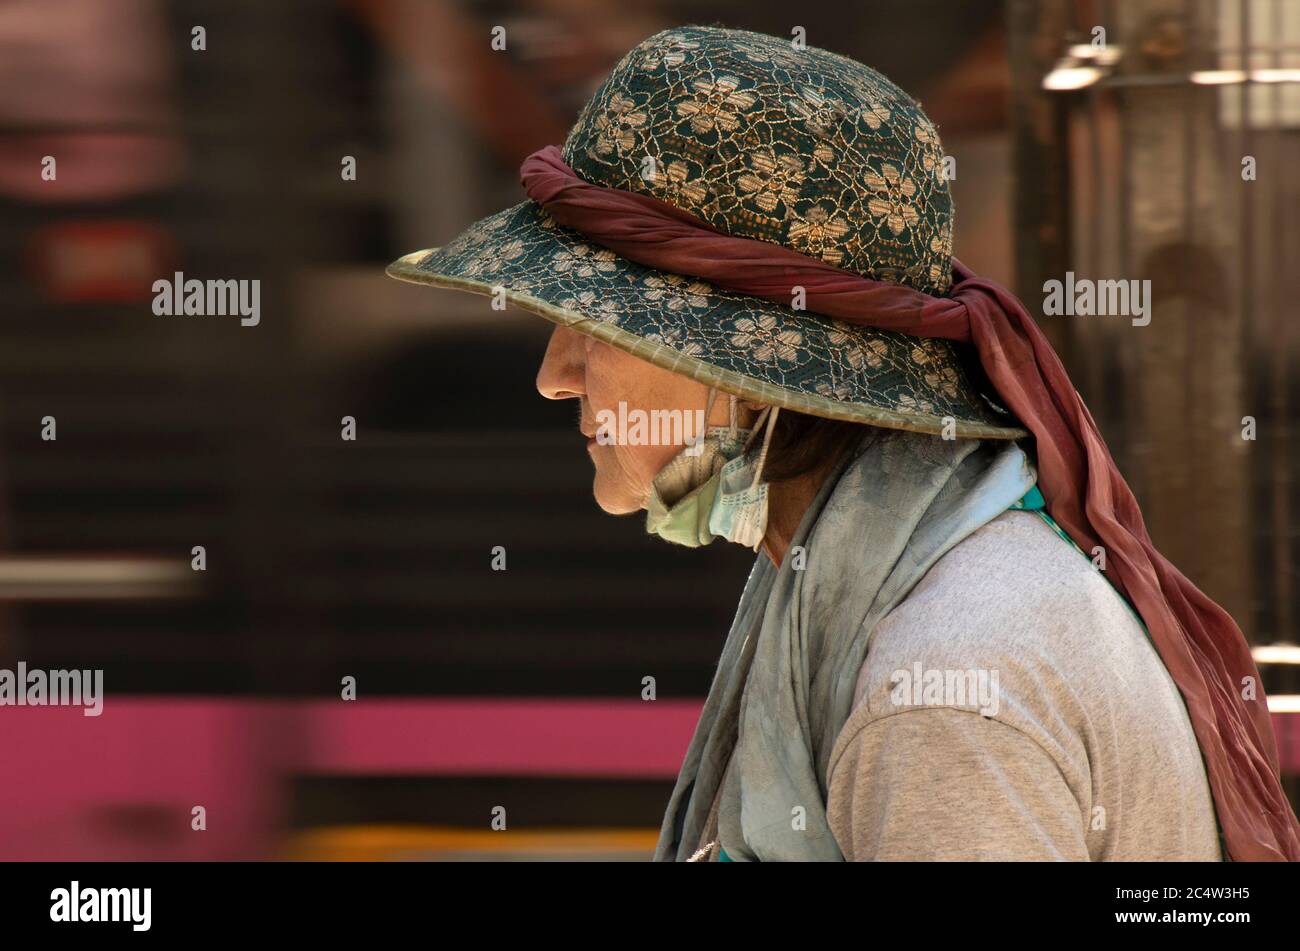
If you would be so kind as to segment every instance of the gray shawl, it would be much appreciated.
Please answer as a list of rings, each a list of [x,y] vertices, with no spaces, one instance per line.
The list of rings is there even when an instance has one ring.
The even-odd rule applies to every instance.
[[[861,443],[829,475],[803,518],[780,568],[760,553],[748,579],[705,704],[666,811],[654,860],[685,860],[696,850],[717,789],[734,754],[719,805],[719,838],[729,857],[738,861],[844,860],[826,821],[829,754],[851,711],[856,680],[876,624],[903,600],[930,567],[954,545],[1015,503],[1036,481],[1028,456],[1014,442],[951,440],[896,430],[869,430]]]

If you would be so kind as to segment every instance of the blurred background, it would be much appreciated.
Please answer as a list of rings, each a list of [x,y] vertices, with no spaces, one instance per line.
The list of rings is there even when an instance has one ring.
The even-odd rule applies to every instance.
[[[734,545],[680,551],[646,535],[641,519],[605,517],[590,498],[590,464],[570,406],[540,399],[532,385],[551,325],[532,316],[385,279],[382,267],[401,253],[445,243],[473,221],[521,200],[517,164],[540,145],[561,144],[581,105],[627,48],[669,26],[705,22],[806,40],[874,66],[920,99],[956,160],[957,256],[1040,308],[1046,279],[1151,279],[1156,308],[1147,328],[1116,317],[1042,319],[1137,494],[1161,549],[1236,617],[1258,649],[1292,801],[1300,805],[1300,652],[1297,639],[1296,332],[1291,319],[1300,285],[1300,3],[1295,0],[909,0],[614,3],[610,0],[188,0],[5,0],[0,18],[0,668],[103,669],[106,701],[97,719],[69,707],[0,707],[0,859],[426,859],[647,858],[753,555]],[[261,280],[261,320],[154,317],[151,284],[179,270],[188,278]],[[505,547],[509,569],[491,571],[492,547]],[[641,700],[644,677],[654,677],[658,700]],[[343,416],[356,419],[356,440],[341,439]],[[495,26],[505,27],[507,50],[490,47]],[[195,806],[206,810],[206,831],[191,830]],[[489,827],[500,806],[509,832]]]

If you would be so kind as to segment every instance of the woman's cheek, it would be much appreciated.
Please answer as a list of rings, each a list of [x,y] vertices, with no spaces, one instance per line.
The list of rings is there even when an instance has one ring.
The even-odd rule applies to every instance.
[[[676,446],[644,445],[622,447],[627,454],[627,469],[643,501],[648,499],[650,486],[654,478],[682,448]]]

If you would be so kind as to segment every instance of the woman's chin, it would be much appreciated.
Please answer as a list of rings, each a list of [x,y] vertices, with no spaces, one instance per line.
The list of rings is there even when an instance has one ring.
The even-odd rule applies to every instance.
[[[603,485],[601,477],[597,474],[593,487],[593,495],[599,507],[606,513],[612,515],[627,515],[643,510],[645,506],[643,500],[636,497],[622,486],[614,487]]]

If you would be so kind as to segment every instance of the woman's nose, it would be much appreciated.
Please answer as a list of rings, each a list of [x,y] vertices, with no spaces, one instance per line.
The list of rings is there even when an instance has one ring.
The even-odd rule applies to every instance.
[[[544,397],[555,400],[582,397],[585,393],[585,349],[582,335],[557,324],[552,333],[536,381],[536,387]]]

